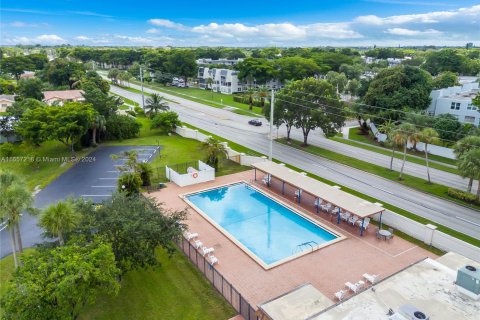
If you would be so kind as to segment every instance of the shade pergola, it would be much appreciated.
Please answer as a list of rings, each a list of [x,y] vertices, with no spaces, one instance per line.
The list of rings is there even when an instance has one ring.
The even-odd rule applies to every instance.
[[[300,204],[301,198],[301,192],[305,192],[323,200],[341,209],[357,216],[362,219],[383,212],[384,208],[380,204],[375,204],[340,190],[334,186],[331,186],[296,171],[290,169],[280,164],[268,161],[251,164],[255,170],[255,180],[257,180],[257,170],[265,173],[283,182],[282,193],[283,193],[285,182],[299,190],[297,199]],[[340,215],[337,222],[340,223]],[[360,228],[362,234],[364,228]]]

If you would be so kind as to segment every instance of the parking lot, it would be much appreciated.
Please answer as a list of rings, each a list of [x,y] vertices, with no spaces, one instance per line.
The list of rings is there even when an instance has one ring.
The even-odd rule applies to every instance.
[[[34,208],[43,208],[51,204],[70,197],[76,198],[80,197],[91,200],[95,203],[99,203],[111,197],[113,192],[117,189],[118,180],[121,174],[119,167],[125,163],[126,159],[121,157],[117,159],[112,159],[111,155],[120,155],[124,152],[133,150],[137,151],[138,161],[151,161],[160,153],[160,147],[156,146],[111,146],[98,148],[83,159],[78,159],[77,163],[42,190],[35,197]],[[42,241],[41,235],[42,231],[37,225],[37,217],[25,213],[22,218],[20,226],[23,244],[26,248]],[[0,258],[5,256],[11,253],[10,237],[7,229],[0,231]]]

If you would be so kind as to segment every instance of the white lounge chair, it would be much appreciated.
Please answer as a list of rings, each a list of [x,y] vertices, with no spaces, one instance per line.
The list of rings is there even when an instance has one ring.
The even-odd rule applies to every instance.
[[[356,285],[350,282],[346,282],[345,285],[345,286],[353,292],[356,293],[359,289]]]
[[[315,198],[314,205],[316,207],[320,207],[322,203],[323,200],[320,198],[316,199]]]
[[[349,213],[351,212],[344,212],[340,213],[340,216],[342,220],[347,221],[348,221],[349,218],[351,214]]]
[[[202,249],[203,256],[207,256],[206,255],[211,253],[214,252],[214,248],[212,247],[206,248],[208,247],[202,246],[201,250]]]
[[[372,275],[371,275],[367,273],[366,273],[364,274],[363,275],[363,276],[366,280],[372,284],[374,284],[376,281],[378,277],[379,276],[374,274]]]
[[[340,301],[342,300],[347,292],[348,291],[342,290],[339,291],[335,293],[335,297]]]
[[[209,255],[208,258],[209,261],[212,266],[216,264],[218,264],[219,261],[218,260],[214,255]]]
[[[368,217],[366,218],[365,218],[363,222],[363,227],[362,224],[362,220],[358,220],[357,223],[359,226],[360,227],[364,229],[365,230],[366,230],[369,224],[370,220],[370,218]]]
[[[198,237],[198,233],[193,233],[187,232],[185,235],[186,239],[189,241],[193,239]]]
[[[357,216],[353,215],[351,215],[348,220],[348,222],[352,224],[352,225],[356,225],[355,224],[359,218]]]
[[[321,210],[327,212],[329,212],[331,210],[332,206],[330,203],[328,203],[324,205],[320,205]]]
[[[266,174],[262,180],[263,183],[267,185],[270,185],[271,181],[271,176],[267,174],[267,176]]]
[[[296,190],[294,194],[295,197],[297,198],[301,196],[302,194],[302,190],[300,189],[301,190]]]
[[[199,240],[195,240],[194,242],[194,246],[196,249],[200,249],[203,245],[203,243]]]
[[[365,282],[363,280],[359,280],[359,281],[355,283],[355,285],[357,288],[357,290],[359,290],[365,287]]]

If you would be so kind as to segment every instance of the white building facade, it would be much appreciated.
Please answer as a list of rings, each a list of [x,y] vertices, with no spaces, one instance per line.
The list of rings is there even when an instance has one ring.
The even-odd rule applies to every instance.
[[[432,100],[427,112],[431,115],[436,116],[442,114],[448,113],[456,116],[459,121],[463,123],[470,123],[479,126],[480,120],[480,113],[477,107],[473,105],[472,101],[479,93],[479,82],[473,82],[471,83],[467,83],[461,86],[450,87],[432,91],[430,95]]]
[[[198,81],[200,89],[211,89],[216,92],[227,94],[241,93],[246,91],[252,87],[254,88],[264,86],[271,90],[276,90],[282,88],[283,86],[281,82],[275,79],[273,79],[265,83],[258,83],[254,80],[253,82],[243,81],[238,78],[239,71],[235,70],[203,67],[199,67],[198,72]],[[210,81],[207,79],[213,79]]]

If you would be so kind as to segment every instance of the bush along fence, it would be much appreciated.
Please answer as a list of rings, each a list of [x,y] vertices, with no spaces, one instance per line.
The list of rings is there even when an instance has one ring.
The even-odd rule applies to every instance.
[[[237,94],[233,95],[233,99],[236,103],[237,102],[249,105],[249,97],[245,95],[242,95]],[[265,99],[264,104],[263,106],[261,101],[257,99],[254,99],[252,105],[256,107],[265,107],[269,107],[269,103],[268,99]]]
[[[193,245],[189,241],[182,237],[180,241],[179,246],[187,257],[208,280],[212,285],[232,306],[245,320],[257,320],[258,318],[255,310],[252,306],[229,281],[225,279],[221,273],[213,266],[211,265],[201,253],[197,251]]]
[[[244,154],[246,153],[241,153],[234,150],[229,147],[227,142],[222,142],[227,152],[228,158],[233,161],[245,166],[249,166],[253,164],[258,162],[267,161],[267,157],[261,157]],[[176,133],[182,137],[194,139],[199,141],[204,142],[211,137],[202,133],[197,130],[192,129],[185,127],[176,127]]]

